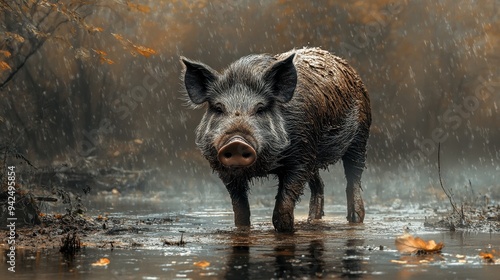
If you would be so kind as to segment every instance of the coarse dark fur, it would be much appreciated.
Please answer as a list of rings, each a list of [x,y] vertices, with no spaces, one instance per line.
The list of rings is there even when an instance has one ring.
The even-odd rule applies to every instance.
[[[273,223],[277,231],[293,231],[293,210],[307,182],[311,190],[309,219],[320,219],[323,214],[323,192],[324,186],[318,171],[342,159],[347,181],[347,221],[352,222],[363,222],[365,213],[361,192],[361,175],[365,166],[366,147],[371,121],[370,101],[366,90],[358,75],[344,60],[318,48],[304,48],[273,56],[263,54],[246,56],[233,63],[220,74],[206,65],[183,58],[184,68],[183,77],[188,97],[193,105],[206,105],[207,110],[196,132],[196,143],[213,168],[220,176],[231,196],[236,226],[250,226],[250,212],[247,193],[251,178],[273,175],[277,176],[279,184],[273,216]],[[257,152],[257,161],[250,166],[242,168],[226,167],[217,160],[217,152],[228,139],[236,134],[246,139]]]

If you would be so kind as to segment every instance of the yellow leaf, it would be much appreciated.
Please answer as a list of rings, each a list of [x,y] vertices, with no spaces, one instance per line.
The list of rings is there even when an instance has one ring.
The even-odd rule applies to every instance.
[[[202,260],[204,261],[195,262],[194,265],[198,267],[205,268],[209,266],[210,266],[210,262],[206,261]]]
[[[92,263],[92,266],[107,266],[110,262],[110,260],[106,258],[102,258],[97,261],[98,262]]]
[[[0,69],[3,70],[11,70],[11,68],[6,62],[2,61],[0,61]]]
[[[440,253],[444,245],[442,242],[435,244],[437,243],[433,240],[426,241],[418,237],[414,237],[406,232],[401,236],[397,237],[395,241],[395,244],[398,250],[402,253],[414,253],[419,254],[434,253]]]
[[[92,27],[88,29],[90,30],[88,31],[95,32],[102,32],[104,29],[100,27]]]
[[[124,37],[119,34],[113,33],[111,34],[118,40],[123,41],[124,39],[122,38]]]

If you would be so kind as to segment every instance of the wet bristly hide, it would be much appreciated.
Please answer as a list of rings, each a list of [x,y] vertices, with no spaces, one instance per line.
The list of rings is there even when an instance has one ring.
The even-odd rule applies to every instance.
[[[274,56],[263,54],[243,57],[219,73],[205,64],[182,58],[185,68],[183,74],[187,97],[193,105],[204,105],[207,110],[196,131],[196,143],[213,168],[219,175],[231,195],[236,226],[250,226],[250,213],[247,194],[249,182],[252,178],[274,174],[280,180],[273,217],[273,224],[278,231],[293,231],[293,210],[307,182],[311,188],[310,219],[320,219],[323,214],[323,184],[318,171],[342,159],[347,181],[347,219],[351,222],[362,222],[364,218],[364,208],[361,196],[361,175],[365,166],[366,147],[371,121],[370,103],[367,91],[358,75],[344,60],[318,48],[302,48]],[[242,138],[242,145],[255,152],[256,160],[247,166],[227,166],[220,161],[220,150],[234,137]]]

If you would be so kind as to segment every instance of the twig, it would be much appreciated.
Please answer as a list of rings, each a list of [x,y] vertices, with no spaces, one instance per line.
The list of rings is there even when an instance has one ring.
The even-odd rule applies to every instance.
[[[442,180],[441,174],[440,155],[440,143],[438,143],[438,173],[440,185],[444,192],[448,198],[455,212],[462,217],[462,216],[456,207],[455,203],[451,194],[447,191],[443,185]]]

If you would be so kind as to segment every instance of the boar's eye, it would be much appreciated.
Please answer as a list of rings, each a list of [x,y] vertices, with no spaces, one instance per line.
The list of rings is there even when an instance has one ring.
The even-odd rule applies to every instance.
[[[261,115],[264,114],[266,110],[266,106],[264,104],[260,103],[256,106],[255,110],[255,114],[257,115]]]
[[[225,110],[224,105],[220,103],[217,103],[215,104],[211,106],[210,106],[212,111],[217,114],[224,114]]]

